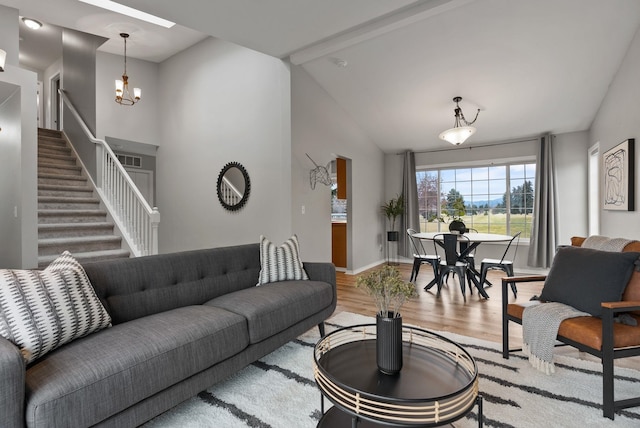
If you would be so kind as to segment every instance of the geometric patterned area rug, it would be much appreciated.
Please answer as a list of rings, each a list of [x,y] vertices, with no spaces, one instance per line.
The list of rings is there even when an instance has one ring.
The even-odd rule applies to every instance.
[[[508,360],[502,358],[499,344],[446,332],[436,332],[457,342],[473,356],[478,366],[480,392],[483,397],[484,426],[504,428],[573,427],[640,427],[640,407],[627,409],[617,413],[614,421],[602,417],[602,371],[599,363],[563,356],[555,356],[556,373],[547,375],[533,368],[522,353],[513,353]],[[213,427],[236,428],[311,428],[316,426],[320,416],[320,393],[313,379],[313,347],[319,339],[318,329],[314,328],[231,377],[148,422],[143,428],[198,428]],[[640,391],[640,371],[616,367],[616,399],[637,396]],[[375,323],[374,318],[345,312],[337,313],[327,321],[327,332],[346,326],[365,323]],[[467,417],[455,422],[453,426],[457,428],[478,427],[476,406]],[[331,405],[325,399],[325,410]]]

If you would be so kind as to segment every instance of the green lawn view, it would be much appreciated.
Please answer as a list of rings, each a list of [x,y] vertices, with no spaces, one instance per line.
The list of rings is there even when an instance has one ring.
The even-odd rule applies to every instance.
[[[506,214],[491,214],[490,216],[483,214],[476,215],[467,215],[461,217],[467,228],[472,228],[482,233],[490,233],[510,235],[514,235],[518,232],[522,231],[521,238],[530,238],[531,224],[533,218],[531,214],[510,214],[510,220],[511,226],[508,232],[507,227]],[[444,232],[448,231],[448,227],[447,223],[431,222],[426,221],[423,217],[420,217],[422,232],[436,232],[440,231]]]

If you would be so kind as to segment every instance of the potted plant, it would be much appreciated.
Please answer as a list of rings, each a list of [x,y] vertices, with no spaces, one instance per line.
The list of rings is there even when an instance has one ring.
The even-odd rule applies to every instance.
[[[402,318],[399,311],[406,301],[417,296],[416,288],[414,284],[403,280],[398,269],[385,265],[379,269],[360,275],[356,280],[356,287],[361,288],[372,297],[376,307],[376,352],[378,369],[383,373],[393,375],[399,373],[402,367]]]
[[[387,232],[387,241],[398,241],[398,231],[395,230],[395,224],[397,217],[404,213],[404,202],[403,195],[400,195],[395,198],[391,199],[380,207],[383,213],[391,225],[391,230]]]
[[[456,231],[461,234],[464,234],[467,230],[466,226],[461,217],[466,214],[466,209],[463,200],[460,198],[458,198],[453,202],[451,211],[446,211],[439,216],[434,216],[428,220],[431,221],[437,221],[445,223],[449,223],[448,230],[452,232]]]

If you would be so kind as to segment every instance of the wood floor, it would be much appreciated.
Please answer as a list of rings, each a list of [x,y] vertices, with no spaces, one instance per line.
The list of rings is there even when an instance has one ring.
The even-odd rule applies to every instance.
[[[502,343],[501,294],[501,278],[506,275],[500,271],[490,271],[487,278],[494,285],[485,289],[491,298],[487,299],[480,298],[476,290],[471,296],[466,289],[466,300],[463,299],[457,278],[450,277],[447,285],[442,288],[441,296],[437,296],[437,287],[425,292],[422,288],[434,278],[430,265],[423,265],[416,282],[420,297],[406,303],[401,310],[404,323],[415,325],[426,329],[452,332],[498,343]],[[356,276],[337,272],[337,283],[338,303],[336,312],[345,311],[375,317],[375,308],[370,298],[362,290],[355,287]],[[528,301],[534,294],[539,296],[543,283],[523,283],[518,285],[517,301]],[[522,331],[519,325],[510,323],[510,348],[521,347]],[[594,357],[570,347],[555,348],[557,353],[597,361]],[[640,369],[640,357],[616,360],[616,366],[621,366]],[[401,263],[398,267],[404,278],[409,281],[412,265]],[[509,302],[516,301],[513,295],[509,290]]]

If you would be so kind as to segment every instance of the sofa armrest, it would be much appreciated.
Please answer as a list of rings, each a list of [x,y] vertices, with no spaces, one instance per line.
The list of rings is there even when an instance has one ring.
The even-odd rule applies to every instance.
[[[306,272],[310,279],[316,281],[323,281],[329,283],[335,287],[336,285],[336,274],[335,267],[332,263],[322,262],[304,262],[303,265]]]
[[[304,268],[310,280],[319,281],[323,281],[331,284],[333,291],[333,303],[337,305],[337,296],[336,273],[335,267],[332,263],[324,262],[303,262]]]
[[[24,422],[25,375],[26,370],[25,362],[18,348],[6,339],[0,337],[0,379],[3,379],[0,383],[0,426],[5,427],[24,427]]]

